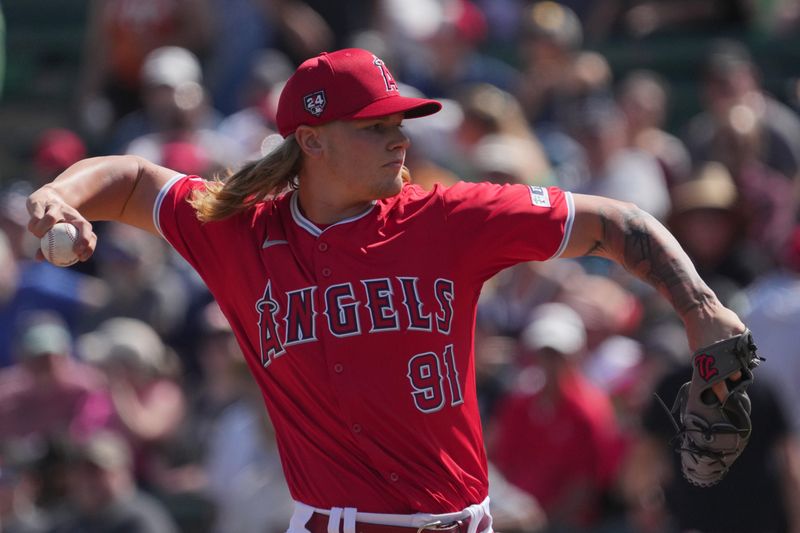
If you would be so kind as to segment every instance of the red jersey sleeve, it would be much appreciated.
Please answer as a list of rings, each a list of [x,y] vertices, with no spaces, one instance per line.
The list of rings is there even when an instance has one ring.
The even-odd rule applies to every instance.
[[[458,256],[459,264],[475,268],[481,277],[488,278],[500,270],[518,262],[535,260],[540,261],[558,257],[567,246],[574,216],[574,208],[571,194],[556,187],[548,187],[517,185],[500,185],[488,183],[459,183],[440,191],[445,213],[445,225],[447,234]]]
[[[241,251],[249,248],[243,240],[252,238],[251,226],[252,216],[243,213],[220,221],[204,223],[199,220],[194,209],[188,201],[194,191],[205,189],[206,181],[195,176],[176,175],[162,188],[155,202],[153,215],[156,228],[168,242],[201,276],[213,293],[217,281],[235,279],[236,261],[231,261],[232,257],[241,257]]]

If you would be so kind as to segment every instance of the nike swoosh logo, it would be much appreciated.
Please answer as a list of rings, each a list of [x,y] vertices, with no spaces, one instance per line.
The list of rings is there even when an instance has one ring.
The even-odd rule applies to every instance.
[[[262,249],[265,249],[275,245],[285,244],[289,244],[287,240],[270,240],[266,238],[262,245]]]

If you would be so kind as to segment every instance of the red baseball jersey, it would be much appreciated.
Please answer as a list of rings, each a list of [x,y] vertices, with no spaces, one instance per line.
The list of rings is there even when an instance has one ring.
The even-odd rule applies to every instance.
[[[484,500],[488,495],[487,468],[476,397],[473,346],[476,307],[482,283],[504,267],[526,260],[544,260],[559,255],[566,245],[573,217],[571,195],[556,188],[464,183],[428,191],[407,184],[397,196],[376,202],[366,212],[321,229],[303,216],[295,193],[284,194],[222,221],[200,224],[186,198],[207,183],[197,177],[176,176],[161,190],[154,208],[154,219],[161,234],[202,276],[230,323],[263,394],[274,427],[287,484],[294,499],[317,508],[356,507],[359,511],[396,514],[454,512]]]

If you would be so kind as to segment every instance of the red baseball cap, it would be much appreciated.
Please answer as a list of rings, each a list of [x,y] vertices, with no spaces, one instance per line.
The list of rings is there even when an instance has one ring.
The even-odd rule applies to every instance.
[[[280,96],[276,119],[279,132],[284,138],[293,133],[301,125],[318,125],[337,120],[347,120],[376,118],[403,112],[406,118],[415,118],[429,115],[441,110],[441,104],[434,100],[401,96],[396,82],[382,60],[367,50],[351,48],[321,54],[302,63],[288,80]]]

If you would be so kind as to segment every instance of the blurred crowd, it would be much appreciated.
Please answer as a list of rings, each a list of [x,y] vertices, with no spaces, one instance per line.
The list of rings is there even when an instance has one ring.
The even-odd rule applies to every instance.
[[[38,243],[26,232],[25,196],[78,160],[91,155],[136,154],[181,172],[208,177],[231,170],[269,149],[280,88],[300,61],[322,51],[350,45],[370,49],[385,61],[401,84],[401,93],[442,99],[442,112],[404,124],[412,143],[407,161],[413,181],[426,188],[462,180],[548,185],[635,202],[669,227],[721,301],[744,317],[765,359],[751,388],[754,430],[751,442],[728,476],[716,488],[696,489],[684,481],[669,443],[675,430],[654,392],[670,407],[680,385],[691,377],[690,354],[680,321],[662,297],[605,259],[591,258],[520,264],[489,280],[480,299],[475,346],[477,384],[490,463],[492,508],[496,531],[567,533],[800,532],[800,343],[800,224],[800,118],[795,99],[767,92],[748,46],[733,38],[709,40],[696,77],[701,112],[669,131],[671,81],[656,71],[635,70],[618,77],[607,59],[592,47],[612,37],[634,39],[661,31],[714,32],[756,27],[769,36],[800,31],[800,9],[796,2],[653,0],[649,1],[403,0],[91,0],[72,121],[46,128],[34,142],[29,176],[3,183],[0,193],[0,533],[277,533],[286,529],[292,506],[258,388],[250,377],[230,328],[200,279],[162,240],[126,226],[98,222],[99,246],[92,260],[64,270],[32,259]]]

